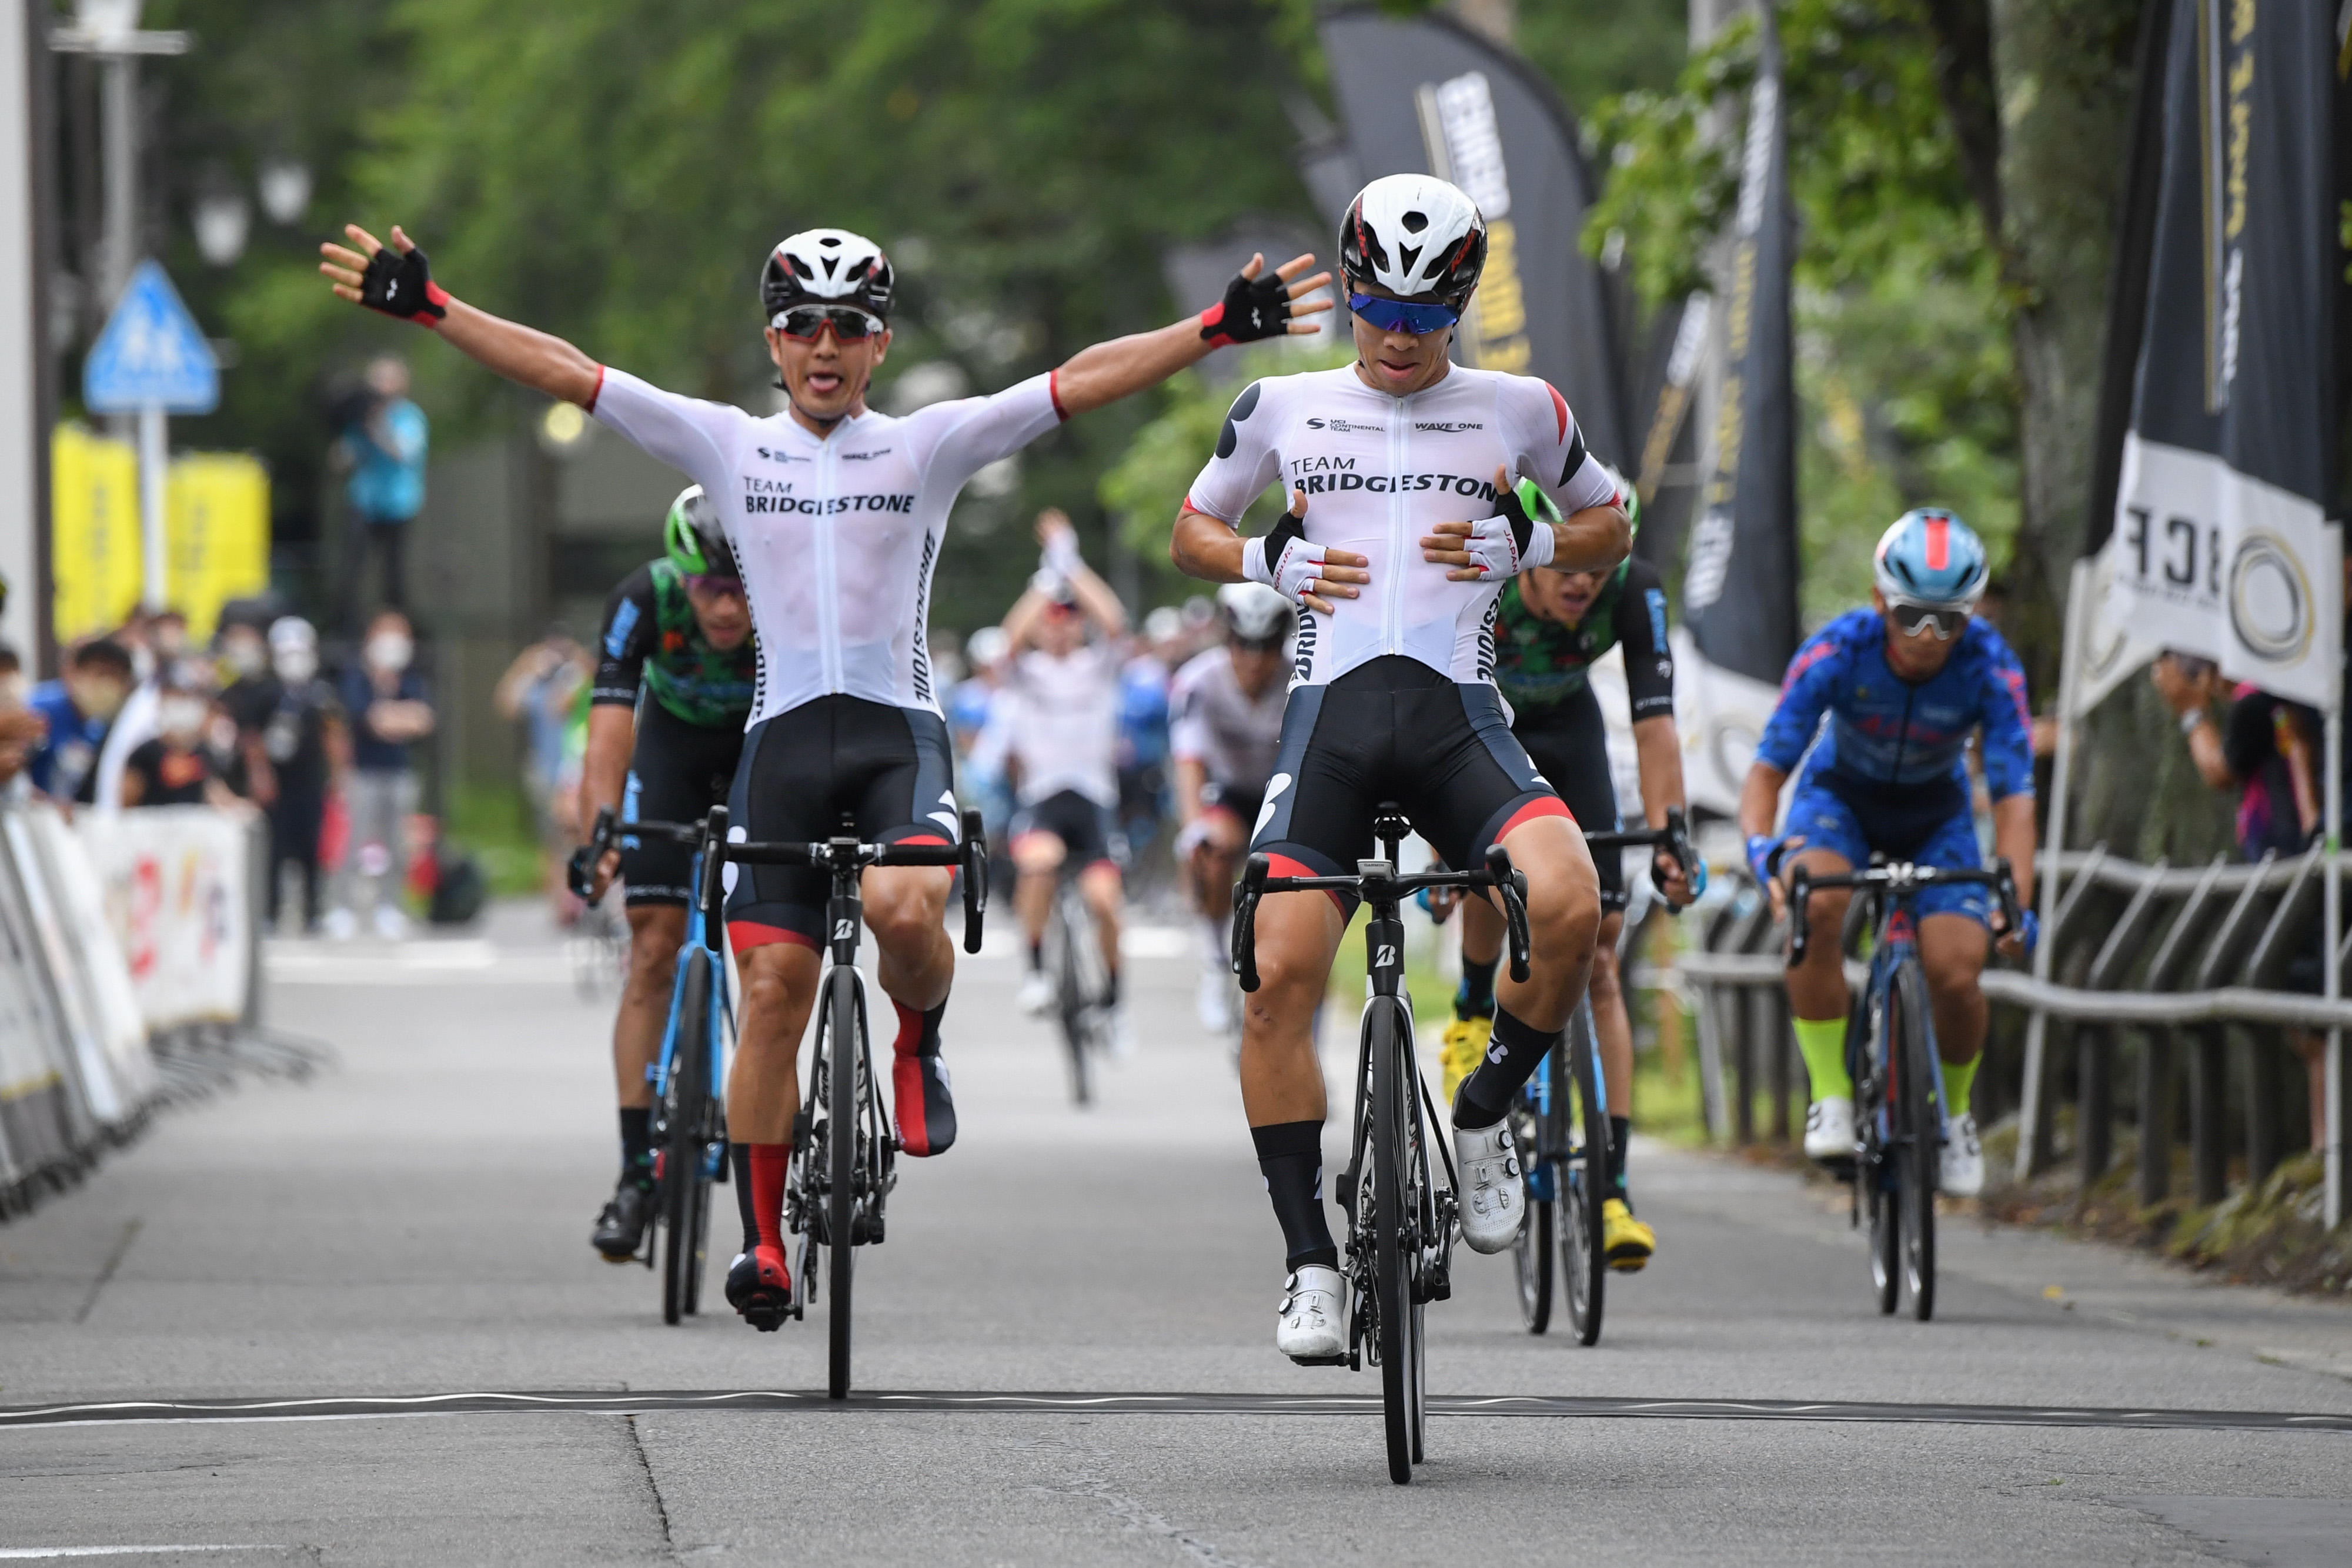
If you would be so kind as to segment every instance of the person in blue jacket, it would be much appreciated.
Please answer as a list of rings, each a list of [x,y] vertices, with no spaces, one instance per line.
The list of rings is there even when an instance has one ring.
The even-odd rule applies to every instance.
[[[2022,667],[1995,629],[1973,614],[1990,573],[1984,545],[1957,515],[1935,507],[1906,512],[1877,544],[1872,607],[1841,614],[1808,639],[1793,657],[1742,791],[1739,818],[1751,867],[1780,911],[1796,866],[1823,876],[1867,865],[1873,852],[1926,865],[1973,869],[1981,865],[1965,754],[1979,733],[1982,772],[1993,803],[1994,851],[2012,866],[2021,908],[2031,911],[2035,831],[2030,712]],[[1991,933],[2008,956],[2022,953],[2034,936],[2031,912],[2018,932],[1995,930],[2001,916],[1986,887],[1928,887],[1914,904],[1948,1107],[1940,1187],[1960,1197],[1981,1191],[1984,1163],[1969,1100],[1988,1021],[1979,981]],[[1855,1146],[1853,1088],[1843,1055],[1849,1002],[1838,942],[1819,940],[1787,977],[1796,1034],[1812,1083],[1804,1148],[1813,1159],[1850,1157]],[[1839,891],[1813,894],[1809,915],[1814,931],[1839,932],[1851,894]],[[1771,832],[1782,785],[1802,764],[1781,837]]]

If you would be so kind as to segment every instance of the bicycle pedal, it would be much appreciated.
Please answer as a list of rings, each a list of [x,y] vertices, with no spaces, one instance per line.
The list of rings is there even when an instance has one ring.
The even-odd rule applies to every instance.
[[[1327,1356],[1290,1356],[1294,1363],[1302,1366],[1344,1366],[1349,1364],[1349,1357],[1345,1355]]]

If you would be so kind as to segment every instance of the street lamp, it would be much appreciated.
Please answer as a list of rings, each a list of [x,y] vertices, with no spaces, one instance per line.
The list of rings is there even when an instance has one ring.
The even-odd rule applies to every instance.
[[[309,211],[312,189],[312,175],[307,164],[291,157],[271,156],[264,159],[259,168],[257,182],[263,209],[270,221],[281,226],[294,225]]]
[[[137,31],[143,0],[76,0],[75,14],[79,31],[110,42]]]
[[[213,183],[197,200],[193,210],[193,225],[199,251],[206,262],[217,267],[227,267],[237,262],[247,246],[252,209],[243,193],[231,184]]]

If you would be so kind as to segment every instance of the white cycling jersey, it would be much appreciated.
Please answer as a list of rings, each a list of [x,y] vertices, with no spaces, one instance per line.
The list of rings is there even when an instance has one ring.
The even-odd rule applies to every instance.
[[[1211,783],[1253,791],[1262,790],[1275,769],[1286,700],[1285,684],[1275,680],[1255,698],[1244,692],[1234,673],[1230,646],[1218,646],[1201,653],[1183,665],[1171,683],[1169,700],[1171,755],[1178,759],[1200,762]]]
[[[1111,644],[1097,643],[1081,645],[1064,657],[1033,647],[1014,658],[992,725],[1002,722],[1003,747],[1019,763],[1019,802],[1030,806],[1064,791],[1075,791],[1107,808],[1119,801],[1116,760],[1120,655]]]
[[[591,408],[596,419],[699,483],[717,511],[744,576],[759,645],[759,668],[751,726],[831,693],[938,711],[925,634],[929,595],[948,516],[960,490],[981,468],[1018,450],[1064,418],[1049,371],[995,394],[932,404],[903,418],[868,412],[842,419],[825,437],[814,434],[783,412],[758,418],[736,407],[668,393],[623,371],[605,368]]]
[[[1504,581],[1452,581],[1446,567],[1423,560],[1420,542],[1440,522],[1476,520],[1496,515],[1496,470],[1536,480],[1566,515],[1614,499],[1607,471],[1589,452],[1565,400],[1543,380],[1456,366],[1431,388],[1401,399],[1365,385],[1352,366],[1262,380],[1244,389],[1231,408],[1212,457],[1188,493],[1193,509],[1234,524],[1270,483],[1308,492],[1303,526],[1307,540],[1365,556],[1370,579],[1357,599],[1334,599],[1335,613],[1301,610],[1292,685],[1325,684],[1375,658],[1396,653],[1419,660],[1460,683],[1493,683],[1493,621]]]

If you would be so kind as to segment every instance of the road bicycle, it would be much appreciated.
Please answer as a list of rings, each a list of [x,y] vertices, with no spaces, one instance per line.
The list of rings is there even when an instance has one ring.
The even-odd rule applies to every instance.
[[[1399,845],[1410,829],[1396,805],[1382,803],[1372,824],[1385,858],[1361,860],[1354,875],[1272,877],[1267,855],[1251,854],[1236,893],[1234,963],[1244,993],[1259,988],[1254,934],[1257,905],[1267,894],[1316,890],[1352,891],[1370,907],[1366,928],[1368,995],[1361,1020],[1349,1158],[1335,1192],[1349,1221],[1345,1260],[1351,1291],[1348,1352],[1327,1362],[1360,1370],[1366,1360],[1381,1368],[1389,1473],[1394,1483],[1406,1484],[1423,1456],[1425,1395],[1423,1312],[1428,1302],[1450,1298],[1450,1252],[1458,1235],[1458,1180],[1442,1117],[1417,1068],[1411,1001],[1404,977],[1402,902],[1423,888],[1496,889],[1506,907],[1511,977],[1526,981],[1529,958],[1524,879],[1501,844],[1488,848],[1483,871],[1398,873]],[[1442,1186],[1433,1180],[1428,1155],[1434,1143],[1445,1176]]]
[[[649,1270],[662,1258],[664,1322],[672,1325],[698,1312],[714,1182],[726,1181],[728,1140],[723,1099],[724,1068],[734,1023],[719,905],[704,887],[703,865],[715,863],[714,849],[724,823],[619,822],[609,807],[599,810],[589,842],[572,856],[571,880],[574,893],[588,901],[592,870],[621,840],[656,837],[692,847],[695,856],[691,881],[700,895],[689,905],[659,1055],[646,1071],[654,1091],[649,1135],[656,1152],[654,1219],[648,1228],[643,1258]]]
[[[1609,1131],[1605,1078],[1598,1061],[1596,1031],[1589,995],[1581,998],[1561,1039],[1516,1097],[1511,1113],[1515,1137],[1523,1150],[1528,1216],[1512,1252],[1524,1322],[1531,1333],[1544,1334],[1549,1326],[1554,1291],[1553,1237],[1558,1236],[1559,1266],[1566,1278],[1570,1324],[1580,1343],[1591,1347],[1600,1338],[1609,1265],[1602,1242]],[[1675,859],[1695,886],[1698,883],[1697,861],[1678,807],[1661,828],[1586,833],[1587,846],[1598,853],[1643,847],[1663,849]]]
[[[978,811],[966,810],[961,843],[863,843],[845,816],[842,834],[820,842],[720,841],[702,870],[701,894],[715,909],[724,863],[800,866],[828,873],[831,885],[825,914],[828,963],[820,980],[817,1040],[807,1089],[795,1117],[784,1195],[785,1230],[799,1238],[792,1294],[782,1315],[801,1320],[821,1278],[828,1283],[828,1395],[845,1399],[852,1383],[852,1302],[855,1248],[884,1241],[886,1197],[895,1185],[898,1145],[886,1112],[871,1051],[865,979],[856,964],[863,925],[861,876],[867,867],[936,866],[958,868],[961,874],[965,951],[980,952],[985,905],[986,851]],[[716,839],[726,838],[728,814],[722,807],[711,813]]]
[[[1977,885],[1994,889],[2009,931],[2020,925],[2014,879],[2006,859],[1988,869],[1968,870],[1892,862],[1845,873],[1821,876],[1798,866],[1790,884],[1790,967],[1801,964],[1811,941],[1809,899],[1815,891],[1854,888],[1868,900],[1864,922],[1874,934],[1868,983],[1847,1020],[1846,1058],[1855,1086],[1856,1145],[1853,1160],[1851,1223],[1858,1228],[1867,1206],[1874,1285],[1881,1314],[1895,1312],[1901,1291],[1907,1288],[1915,1318],[1925,1322],[1933,1316],[1936,1289],[1935,1196],[1938,1183],[1946,1100],[1925,973],[1918,951],[1912,905],[1918,893],[1934,886]]]
[[[1050,984],[1055,1017],[1066,1049],[1072,1103],[1077,1106],[1087,1106],[1092,1101],[1092,1062],[1107,1049],[1108,977],[1101,947],[1099,927],[1079,888],[1077,878],[1066,869],[1057,877],[1043,939],[1042,966]]]

